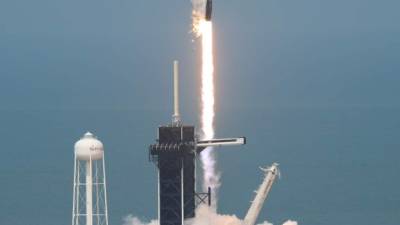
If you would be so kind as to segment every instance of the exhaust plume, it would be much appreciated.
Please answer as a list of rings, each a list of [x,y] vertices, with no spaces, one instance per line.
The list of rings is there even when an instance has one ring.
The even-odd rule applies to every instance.
[[[192,30],[196,37],[201,37],[202,58],[201,75],[201,139],[212,139],[214,136],[214,114],[215,116],[214,105],[215,100],[214,95],[214,72],[213,57],[212,26],[212,22],[204,19],[206,3],[206,0],[191,0],[193,8],[192,13],[192,21],[193,30]],[[209,147],[202,151],[200,156],[203,172],[203,191],[206,191],[209,186],[212,190],[212,207],[216,212],[217,204],[217,197],[218,189],[220,186],[220,174],[216,168],[216,157],[213,148]]]
[[[214,92],[214,71],[213,58],[212,25],[211,21],[206,21],[202,19],[199,24],[199,31],[201,35],[202,43],[202,61],[201,84],[201,123],[202,139],[210,139],[214,138],[214,118],[215,114],[214,105],[215,101]],[[216,211],[217,205],[217,197],[218,189],[220,186],[220,174],[216,168],[216,157],[213,148],[208,147],[207,149],[203,150],[200,156],[203,170],[203,190],[207,190],[209,186],[212,190],[212,208]]]
[[[205,205],[201,205],[196,210],[196,217],[185,221],[185,225],[246,225],[243,220],[239,219],[236,215],[226,215],[218,214],[211,208]],[[159,220],[152,220],[149,222],[143,222],[137,217],[131,215],[127,215],[123,220],[123,225],[159,225]],[[289,220],[281,225],[299,225],[296,221]],[[267,221],[265,221],[257,225],[274,225]]]

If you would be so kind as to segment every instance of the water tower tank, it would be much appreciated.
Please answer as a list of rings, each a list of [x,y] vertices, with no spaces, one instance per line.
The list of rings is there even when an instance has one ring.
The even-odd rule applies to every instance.
[[[102,142],[97,139],[92,133],[88,132],[80,139],[80,140],[75,143],[75,155],[78,160],[97,160],[102,159],[103,155],[103,146]]]
[[[74,150],[75,157],[74,164],[74,178],[73,201],[73,206],[72,225],[108,225],[108,217],[106,189],[106,183],[103,144],[92,133],[87,132],[82,138],[75,143]]]

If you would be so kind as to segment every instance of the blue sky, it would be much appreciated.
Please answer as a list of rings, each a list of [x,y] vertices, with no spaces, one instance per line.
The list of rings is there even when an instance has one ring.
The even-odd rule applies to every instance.
[[[277,224],[290,217],[304,224],[394,224],[400,219],[398,170],[400,120],[399,87],[400,29],[399,2],[390,0],[380,1],[343,0],[335,1],[237,1],[215,1],[213,17],[216,73],[216,128],[218,136],[248,135],[249,143],[242,149],[221,149],[219,166],[223,174],[220,205],[221,212],[243,216],[253,195],[252,191],[261,183],[261,175],[257,168],[275,161],[281,162],[283,177],[274,188],[261,216]],[[200,48],[190,33],[190,0],[150,1],[3,0],[0,5],[0,138],[2,145],[0,164],[0,200],[0,224],[68,224],[71,216],[73,144],[86,130],[93,131],[105,143],[110,195],[110,217],[113,224],[121,224],[122,217],[131,213],[149,219],[156,216],[155,168],[147,159],[147,145],[155,141],[155,127],[170,121],[171,110],[172,60],[180,60],[182,79],[182,105],[184,122],[198,124]]]

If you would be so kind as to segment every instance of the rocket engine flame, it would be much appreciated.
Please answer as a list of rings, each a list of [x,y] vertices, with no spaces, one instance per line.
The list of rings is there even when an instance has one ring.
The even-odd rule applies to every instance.
[[[192,14],[193,26],[192,32],[194,33],[195,37],[200,37],[201,39],[202,56],[201,79],[201,139],[212,139],[214,136],[214,118],[215,114],[214,107],[215,102],[214,93],[214,72],[213,57],[212,26],[212,22],[205,20],[205,14],[206,0],[192,0],[193,8]],[[212,190],[212,207],[216,212],[217,200],[217,194],[220,183],[220,176],[216,169],[216,160],[213,148],[209,147],[202,151],[200,156],[203,172],[203,190],[206,191],[209,186]]]
[[[215,101],[214,96],[214,68],[213,63],[212,40],[212,22],[203,20],[200,23],[200,30],[202,37],[202,64],[201,87],[201,96],[202,110],[201,117],[203,136],[204,139],[210,139],[214,137],[214,129],[213,124],[215,112],[214,111],[214,105]]]
[[[214,119],[215,113],[214,106],[215,102],[214,91],[214,76],[213,53],[212,30],[212,22],[201,19],[198,24],[193,26],[198,28],[197,33],[201,35],[202,43],[202,62],[201,85],[201,123],[202,139],[212,139],[214,136]],[[216,169],[216,160],[213,148],[209,147],[207,149],[203,150],[200,157],[201,159],[203,170],[203,189],[206,190],[209,186],[212,190],[212,208],[216,211],[217,201],[217,192],[220,185],[220,176]]]

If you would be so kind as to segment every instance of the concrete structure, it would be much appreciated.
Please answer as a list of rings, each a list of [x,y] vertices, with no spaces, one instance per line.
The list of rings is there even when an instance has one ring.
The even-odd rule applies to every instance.
[[[106,190],[106,182],[104,160],[104,154],[103,145],[94,135],[89,132],[87,132],[80,140],[75,143],[74,171],[73,200],[72,225],[108,225],[107,199]]]

